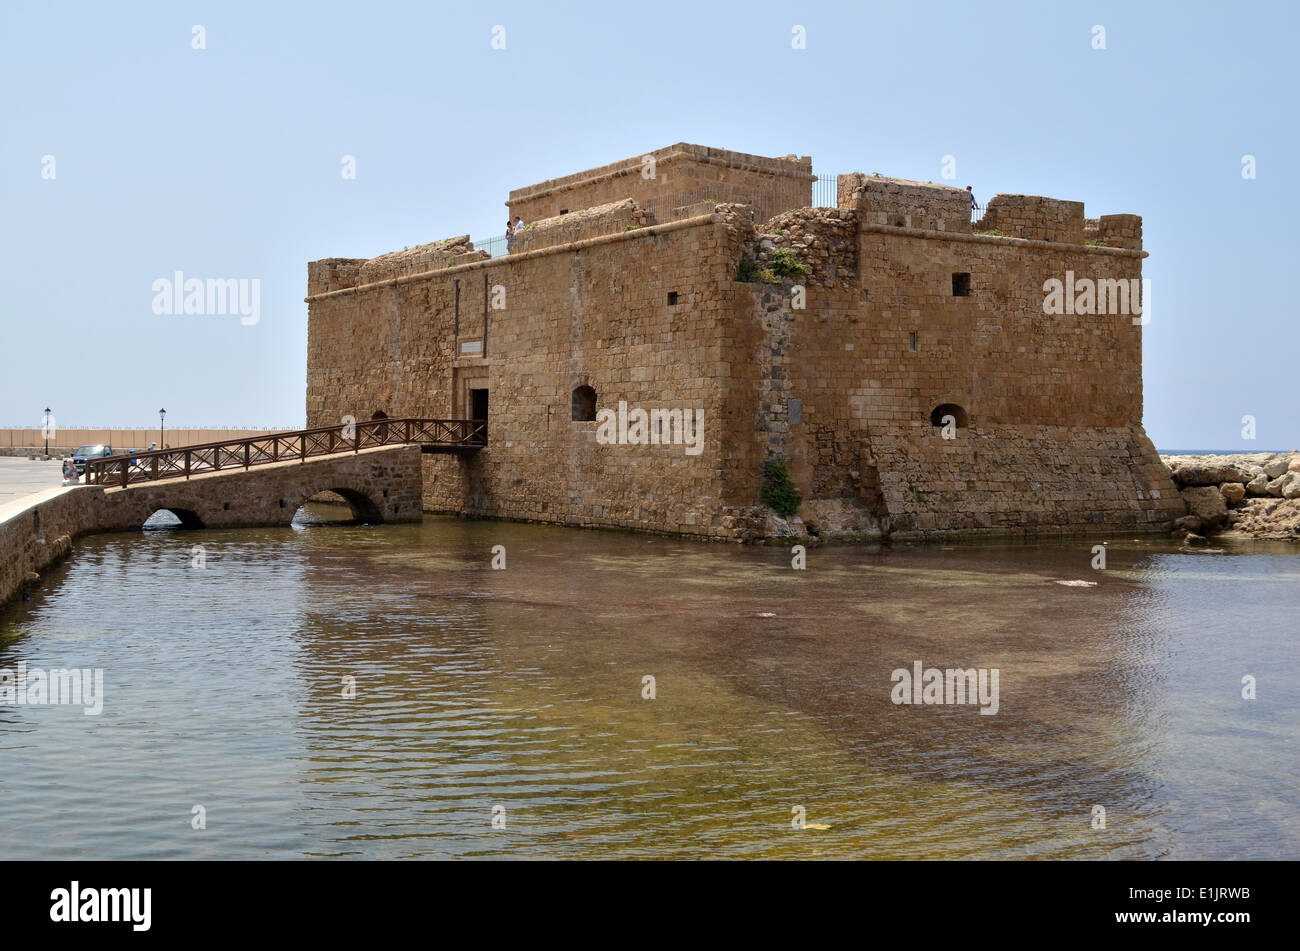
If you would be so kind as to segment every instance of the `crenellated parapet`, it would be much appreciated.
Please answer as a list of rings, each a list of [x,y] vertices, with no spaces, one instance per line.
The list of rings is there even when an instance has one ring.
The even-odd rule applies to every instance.
[[[971,227],[976,232],[994,230],[1002,232],[1004,236],[1076,245],[1084,244],[1084,203],[1030,195],[998,194],[988,202],[984,216]]]
[[[1084,234],[1085,242],[1107,247],[1135,250],[1143,250],[1142,218],[1138,215],[1128,214],[1103,215],[1096,219],[1085,219]]]
[[[970,197],[968,192],[951,186],[875,176],[857,172],[838,176],[838,204],[840,209],[857,211],[860,219],[866,225],[900,227],[954,233],[970,233]]]

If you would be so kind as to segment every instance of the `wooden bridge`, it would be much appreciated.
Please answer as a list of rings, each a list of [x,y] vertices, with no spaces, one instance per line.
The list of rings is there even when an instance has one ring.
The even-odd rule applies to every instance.
[[[471,454],[485,447],[487,440],[486,420],[408,418],[382,418],[335,426],[275,433],[249,438],[86,460],[85,483],[110,487],[173,479],[188,479],[194,475],[245,470],[259,466],[296,461],[389,446],[420,445],[421,452]]]

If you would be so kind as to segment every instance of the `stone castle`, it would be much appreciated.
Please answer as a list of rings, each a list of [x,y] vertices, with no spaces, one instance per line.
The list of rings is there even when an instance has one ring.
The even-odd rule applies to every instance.
[[[859,538],[1166,529],[1187,510],[1142,427],[1141,319],[1106,306],[1142,276],[1141,218],[1125,214],[1086,219],[1082,202],[998,194],[973,226],[967,190],[858,173],[838,176],[836,207],[811,207],[814,177],[809,157],[764,157],[680,143],[658,151],[512,191],[506,205],[526,223],[505,254],[493,257],[462,236],[370,259],[322,259],[309,265],[308,426],[336,425],[343,417],[416,416],[488,419],[488,445],[473,457],[423,456],[423,507],[430,512],[741,539],[794,535]],[[794,518],[780,518],[759,500],[767,461],[782,460],[803,499]],[[1070,280],[1103,289],[1059,313],[1047,313],[1045,287]],[[682,443],[682,419],[697,424],[695,452]]]

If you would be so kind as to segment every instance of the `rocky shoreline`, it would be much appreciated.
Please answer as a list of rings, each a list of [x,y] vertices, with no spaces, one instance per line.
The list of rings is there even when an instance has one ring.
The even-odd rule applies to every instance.
[[[1185,536],[1189,544],[1205,544],[1210,534],[1245,536],[1255,538],[1300,541],[1300,450],[1276,453],[1161,456],[1188,507],[1188,515],[1175,521],[1175,532]]]

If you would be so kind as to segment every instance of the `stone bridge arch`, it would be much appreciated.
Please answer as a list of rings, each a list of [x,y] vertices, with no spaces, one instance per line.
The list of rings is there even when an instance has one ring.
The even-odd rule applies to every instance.
[[[314,490],[287,504],[286,508],[291,509],[290,522],[301,507],[323,492],[331,492],[342,498],[349,508],[354,522],[365,524],[374,524],[386,521],[384,509],[384,505],[387,501],[385,494],[387,490],[381,490],[379,500],[375,499],[366,491],[329,483]]]
[[[146,522],[155,515],[161,512],[167,512],[179,520],[181,529],[192,530],[201,529],[205,527],[201,517],[193,510],[177,506],[160,507],[146,517]]]
[[[260,466],[249,469],[236,468],[184,478],[139,483],[103,490],[103,531],[139,530],[150,516],[161,509],[174,513],[186,528],[289,526],[302,503],[323,491],[333,491],[346,500],[358,522],[418,522],[422,516],[421,448],[417,445],[383,447]]]

